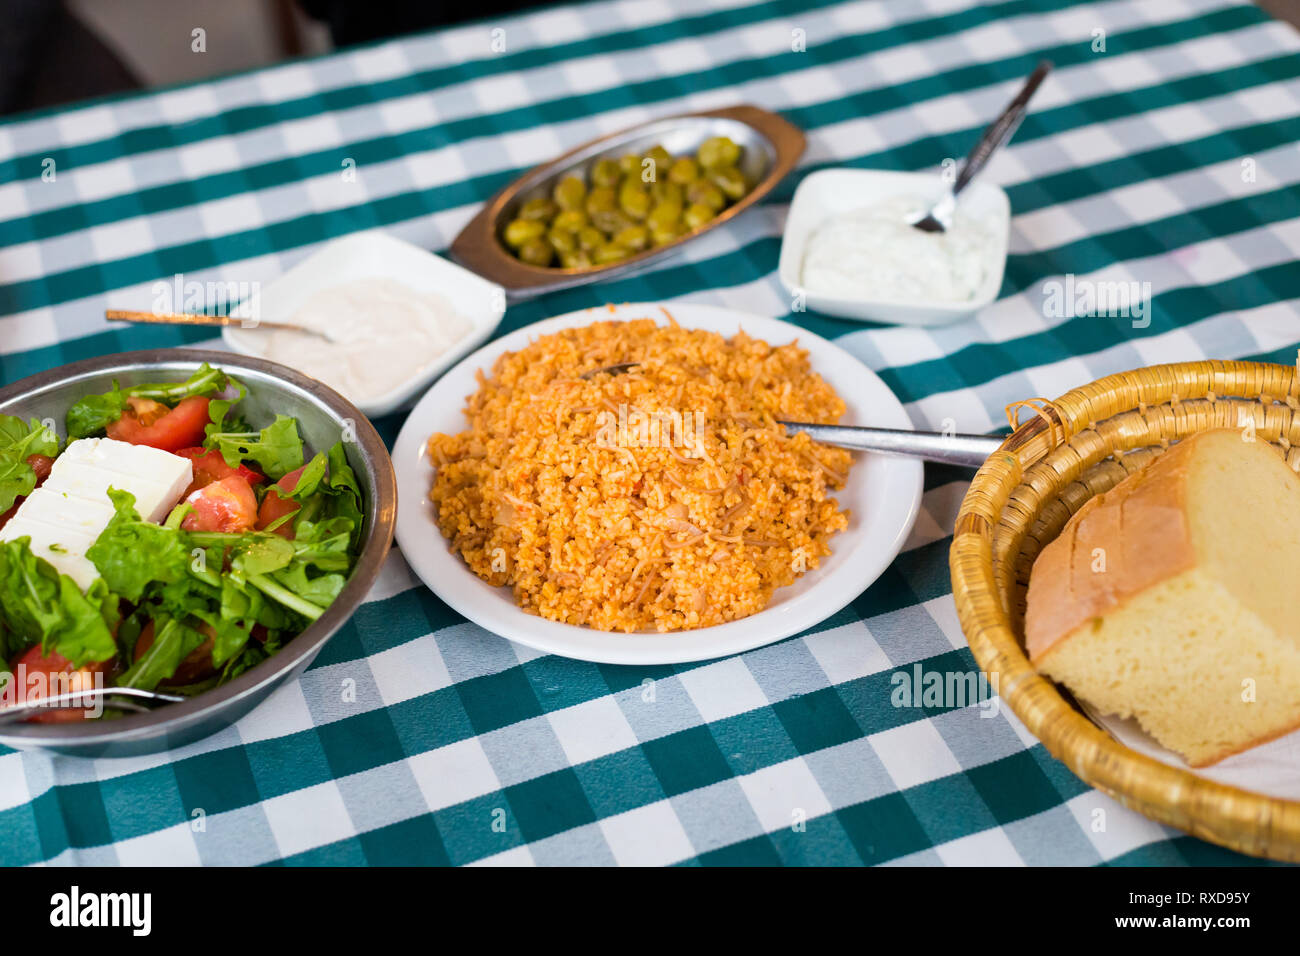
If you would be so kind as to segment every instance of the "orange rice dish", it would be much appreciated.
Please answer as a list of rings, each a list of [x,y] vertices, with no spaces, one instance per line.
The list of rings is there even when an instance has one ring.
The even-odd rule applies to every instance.
[[[671,631],[722,624],[763,610],[776,588],[790,584],[832,552],[828,541],[849,522],[830,493],[844,485],[851,463],[850,452],[812,442],[803,432],[788,438],[778,419],[834,424],[846,408],[834,390],[810,369],[806,352],[793,343],[775,347],[740,332],[733,337],[645,320],[603,321],[539,338],[520,351],[503,354],[465,405],[470,428],[456,435],[433,434],[428,444],[435,475],[431,493],[440,529],[475,573],[495,586],[510,586],[520,607],[543,618],[610,631]],[[622,374],[586,372],[624,363],[638,363]]]

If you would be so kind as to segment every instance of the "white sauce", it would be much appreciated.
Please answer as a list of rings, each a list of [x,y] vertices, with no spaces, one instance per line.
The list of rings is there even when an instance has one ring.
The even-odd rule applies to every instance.
[[[959,206],[946,232],[927,233],[908,224],[931,204],[916,196],[896,196],[870,207],[854,210],[832,218],[812,232],[805,252],[801,277],[804,287],[814,293],[873,300],[963,302],[973,299],[994,267],[998,244],[991,226],[967,215]]]
[[[364,402],[384,396],[415,377],[471,331],[472,325],[442,295],[422,293],[392,279],[373,278],[352,281],[324,289],[310,297],[287,321],[326,333],[332,341],[308,333],[279,330],[259,332],[265,339],[262,354],[324,382],[354,401]]]

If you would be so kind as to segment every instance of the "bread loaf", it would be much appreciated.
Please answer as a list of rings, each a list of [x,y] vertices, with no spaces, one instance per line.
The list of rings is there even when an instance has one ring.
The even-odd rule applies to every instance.
[[[1026,647],[1036,668],[1103,712],[1136,719],[1148,733],[1196,767],[1209,764],[1300,727],[1300,509],[1300,480],[1271,445],[1234,430],[1215,430],[1187,438],[1106,493],[1089,500],[1039,556],[1031,571],[1026,620]]]

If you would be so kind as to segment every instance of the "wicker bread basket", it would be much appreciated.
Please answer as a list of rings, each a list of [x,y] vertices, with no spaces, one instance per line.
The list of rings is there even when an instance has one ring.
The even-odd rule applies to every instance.
[[[1013,433],[978,471],[960,509],[950,555],[951,577],[959,618],[975,659],[987,675],[997,674],[999,693],[1025,726],[1080,778],[1148,817],[1237,851],[1287,861],[1300,861],[1300,802],[1273,798],[1218,783],[1137,753],[1115,741],[1078,711],[1053,683],[1037,674],[1024,650],[1023,614],[1030,567],[1043,546],[1056,537],[1069,517],[1093,495],[1106,491],[1182,437],[1211,428],[1253,429],[1256,439],[1274,445],[1294,469],[1300,472],[1300,378],[1295,367],[1259,363],[1214,361],[1163,365],[1109,376],[1032,408],[1032,417],[1020,426],[1025,408],[1011,413]]]

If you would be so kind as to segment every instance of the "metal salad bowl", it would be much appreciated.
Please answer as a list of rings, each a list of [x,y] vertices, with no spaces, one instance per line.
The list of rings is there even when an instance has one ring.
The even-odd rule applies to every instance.
[[[284,682],[299,675],[356,610],[375,581],[392,543],[397,507],[396,479],[387,449],[367,418],[343,397],[320,382],[275,362],[224,351],[175,348],[121,353],[78,362],[25,378],[0,390],[0,414],[55,421],[61,433],[66,410],[80,397],[110,390],[115,380],[124,385],[150,381],[182,381],[204,362],[228,371],[250,390],[239,408],[254,426],[264,426],[279,412],[296,418],[307,449],[322,452],[344,436],[344,448],[363,495],[365,521],[358,560],[343,590],[321,616],[271,657],[229,682],[179,703],[162,705],[151,711],[107,719],[41,724],[7,724],[0,728],[0,745],[89,757],[133,756],[181,746],[222,730],[252,710]]]
[[[805,134],[780,116],[755,106],[743,105],[724,109],[666,117],[595,139],[525,173],[490,200],[463,229],[449,248],[453,258],[481,276],[504,287],[511,298],[521,298],[628,274],[655,260],[679,251],[682,245],[732,219],[764,198],[794,167],[806,146]],[[617,158],[627,153],[641,153],[658,144],[674,155],[693,154],[706,139],[725,135],[743,148],[739,168],[752,188],[739,200],[704,225],[674,241],[645,250],[614,263],[583,268],[540,267],[518,260],[504,245],[503,232],[524,201],[549,195],[556,182],[572,173],[586,180],[590,165],[599,158]]]

